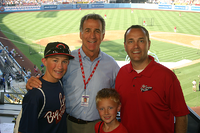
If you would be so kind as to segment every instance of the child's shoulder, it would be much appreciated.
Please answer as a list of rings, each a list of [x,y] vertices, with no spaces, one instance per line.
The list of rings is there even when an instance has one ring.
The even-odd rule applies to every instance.
[[[34,100],[35,98],[35,100],[40,98],[41,97],[42,99],[43,95],[39,89],[37,88],[33,88],[33,89],[28,91],[24,98],[26,100]]]
[[[98,133],[100,129],[104,122],[102,121],[98,122],[95,124],[95,132]]]
[[[40,88],[33,88],[33,89],[28,91],[27,94],[29,94],[29,95],[41,93],[40,89],[39,91]]]
[[[95,126],[95,127],[99,127],[99,126],[103,125],[104,122],[102,121],[100,121],[96,123]]]
[[[127,129],[121,124],[123,123],[120,123],[119,126],[109,133],[128,133]],[[97,123],[96,122],[95,128],[95,132],[98,133],[99,131],[102,127],[104,123],[105,122],[101,121]]]

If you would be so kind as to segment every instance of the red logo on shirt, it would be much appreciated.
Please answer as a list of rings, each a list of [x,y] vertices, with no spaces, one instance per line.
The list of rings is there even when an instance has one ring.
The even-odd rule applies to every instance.
[[[55,118],[56,122],[56,125],[62,118],[63,113],[64,114],[66,109],[65,100],[65,96],[63,96],[63,98],[61,93],[59,93],[60,104],[61,104],[60,110],[56,110],[55,112],[49,111],[48,111],[44,117],[45,118],[46,116],[48,123],[52,123],[54,120]]]
[[[154,89],[151,87],[146,86],[148,85],[142,85],[142,87],[140,88],[142,92],[148,91]]]

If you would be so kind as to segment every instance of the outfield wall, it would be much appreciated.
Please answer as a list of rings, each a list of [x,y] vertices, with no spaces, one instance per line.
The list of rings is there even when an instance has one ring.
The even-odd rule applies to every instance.
[[[57,10],[69,10],[76,9],[76,10],[81,8],[82,10],[87,9],[94,9],[117,8],[127,8],[142,9],[146,9],[163,10],[167,10],[184,11],[189,11],[200,12],[200,6],[179,5],[158,4],[142,4],[124,3],[114,3],[110,4],[103,3],[99,4],[69,4],[55,5],[51,5],[33,6],[0,6],[0,13],[13,12],[30,11],[40,11]]]

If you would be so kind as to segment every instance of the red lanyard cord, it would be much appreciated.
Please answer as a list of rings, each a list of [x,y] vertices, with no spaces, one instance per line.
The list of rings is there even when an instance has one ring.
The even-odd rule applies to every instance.
[[[80,64],[82,74],[84,85],[84,89],[86,89],[86,85],[88,84],[96,70],[100,61],[101,60],[98,60],[95,66],[92,71],[92,72],[89,77],[87,81],[88,82],[86,82],[84,70],[81,56],[80,51],[80,49],[78,49],[79,62]]]

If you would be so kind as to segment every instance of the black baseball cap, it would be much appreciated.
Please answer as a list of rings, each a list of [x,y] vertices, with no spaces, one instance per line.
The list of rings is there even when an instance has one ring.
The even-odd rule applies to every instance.
[[[50,42],[50,44],[49,42],[45,48],[44,52],[44,56],[45,58],[53,55],[65,55],[69,57],[69,59],[73,59],[75,57],[71,55],[71,52],[68,46],[69,45],[64,44],[66,43],[58,42]]]

